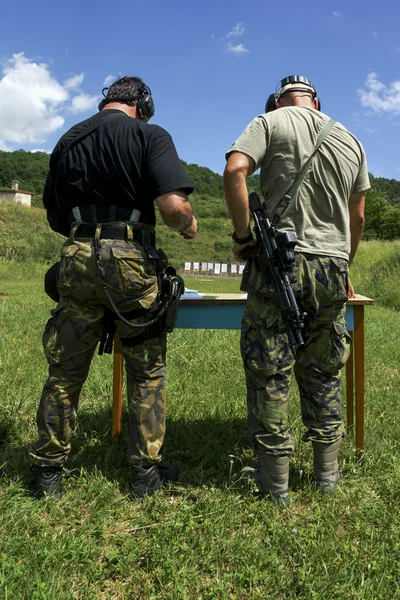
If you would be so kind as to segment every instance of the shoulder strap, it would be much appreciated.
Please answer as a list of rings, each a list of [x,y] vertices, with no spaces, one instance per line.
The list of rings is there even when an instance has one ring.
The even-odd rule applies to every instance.
[[[312,153],[303,166],[289,189],[282,198],[279,203],[273,219],[273,224],[275,225],[285,211],[304,179],[309,168],[311,162],[315,154],[328,135],[336,121],[332,119],[329,119],[324,126],[318,137],[316,145]]]

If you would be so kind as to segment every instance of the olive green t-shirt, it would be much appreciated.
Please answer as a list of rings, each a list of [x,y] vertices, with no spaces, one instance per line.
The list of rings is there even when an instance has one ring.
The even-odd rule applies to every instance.
[[[348,259],[350,251],[350,234],[348,204],[351,194],[364,191],[370,188],[365,152],[360,142],[341,123],[336,123],[312,159],[311,165],[299,189],[281,218],[277,226],[280,231],[293,231],[297,237],[296,251]],[[260,187],[269,217],[273,218],[280,200],[289,189],[304,164],[313,152],[319,135],[329,117],[313,108],[299,107],[285,107],[256,117],[227,152],[227,158],[234,150],[246,154],[254,160],[256,168],[260,168]]]

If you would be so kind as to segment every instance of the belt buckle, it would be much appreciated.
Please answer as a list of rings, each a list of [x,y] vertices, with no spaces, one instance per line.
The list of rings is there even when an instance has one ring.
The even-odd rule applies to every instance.
[[[122,240],[127,240],[127,226],[116,222],[112,222],[103,225],[102,230],[103,232],[103,226],[105,231],[109,230],[109,234],[105,236],[111,239]]]

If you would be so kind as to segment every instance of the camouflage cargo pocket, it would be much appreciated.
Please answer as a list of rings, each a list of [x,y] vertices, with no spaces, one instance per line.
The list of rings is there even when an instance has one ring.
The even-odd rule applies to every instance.
[[[335,270],[335,282],[337,286],[337,300],[343,302],[347,302],[348,298],[349,285],[348,266],[348,260],[332,257],[331,260],[334,266]]]
[[[246,369],[254,374],[258,373],[264,377],[269,378],[274,376],[279,368],[289,365],[292,361],[292,356],[288,344],[287,336],[277,315],[272,312],[263,314],[262,324],[253,322],[245,316],[242,321],[240,346],[243,363]]]
[[[127,296],[134,296],[142,298],[146,296],[152,297],[152,303],[158,292],[158,286],[155,261],[144,258],[141,250],[133,245],[117,246],[112,245],[111,250],[110,262],[106,265],[106,278],[107,286]]]
[[[351,346],[351,338],[346,329],[345,325],[338,322],[334,322],[332,328],[334,333],[331,334],[332,344],[333,348],[332,353],[332,360],[333,364],[338,371],[344,366],[347,361],[349,357]]]
[[[60,364],[61,356],[61,348],[58,342],[58,331],[54,324],[54,319],[58,313],[59,316],[61,309],[57,307],[52,313],[52,317],[47,321],[44,332],[42,338],[42,343],[46,358],[49,365],[55,365]]]
[[[351,338],[343,324],[337,321],[335,321],[330,328],[315,331],[315,337],[309,344],[301,361],[304,366],[311,366],[324,373],[331,375],[337,374],[346,362],[349,356],[351,344]]]
[[[80,248],[80,244],[66,242],[66,243],[62,248],[60,254],[60,264],[58,277],[57,282],[57,288],[63,288],[64,291],[70,288],[71,284],[73,268],[73,263],[74,257]]]

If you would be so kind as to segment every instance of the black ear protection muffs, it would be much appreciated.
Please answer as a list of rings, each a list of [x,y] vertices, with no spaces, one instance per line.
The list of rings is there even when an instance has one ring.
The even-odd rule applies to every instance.
[[[145,84],[143,84],[145,90],[142,95],[138,100],[137,105],[137,109],[139,113],[140,118],[147,121],[154,115],[155,111],[154,101],[153,101],[150,88]]]
[[[150,88],[145,84],[143,84],[144,90],[141,97],[137,101],[137,108],[140,119],[147,121],[154,115],[155,111],[155,107]],[[110,88],[105,87],[101,90],[104,97],[98,105],[98,110],[101,111],[106,106],[108,102],[106,92]],[[118,101],[118,99],[114,99],[113,101]],[[133,102],[135,99],[132,99]]]
[[[267,113],[276,110],[275,97],[275,93],[271,93],[273,94],[270,94],[266,102],[265,107],[265,113]]]
[[[279,86],[278,91],[270,95],[267,100],[265,107],[265,112],[268,113],[277,108],[275,103],[280,97],[286,93],[300,91],[305,91],[303,87],[296,88],[296,84],[301,84],[309,87],[313,97],[317,102],[317,108],[320,112],[321,108],[321,104],[314,86],[310,80],[305,77],[297,75],[294,75],[283,78],[280,82]],[[293,86],[281,94],[280,95],[280,90],[290,84]]]
[[[107,103],[105,91],[109,89],[106,87],[102,89],[102,93],[104,97],[100,102],[98,105],[98,111],[100,112],[103,110]]]

